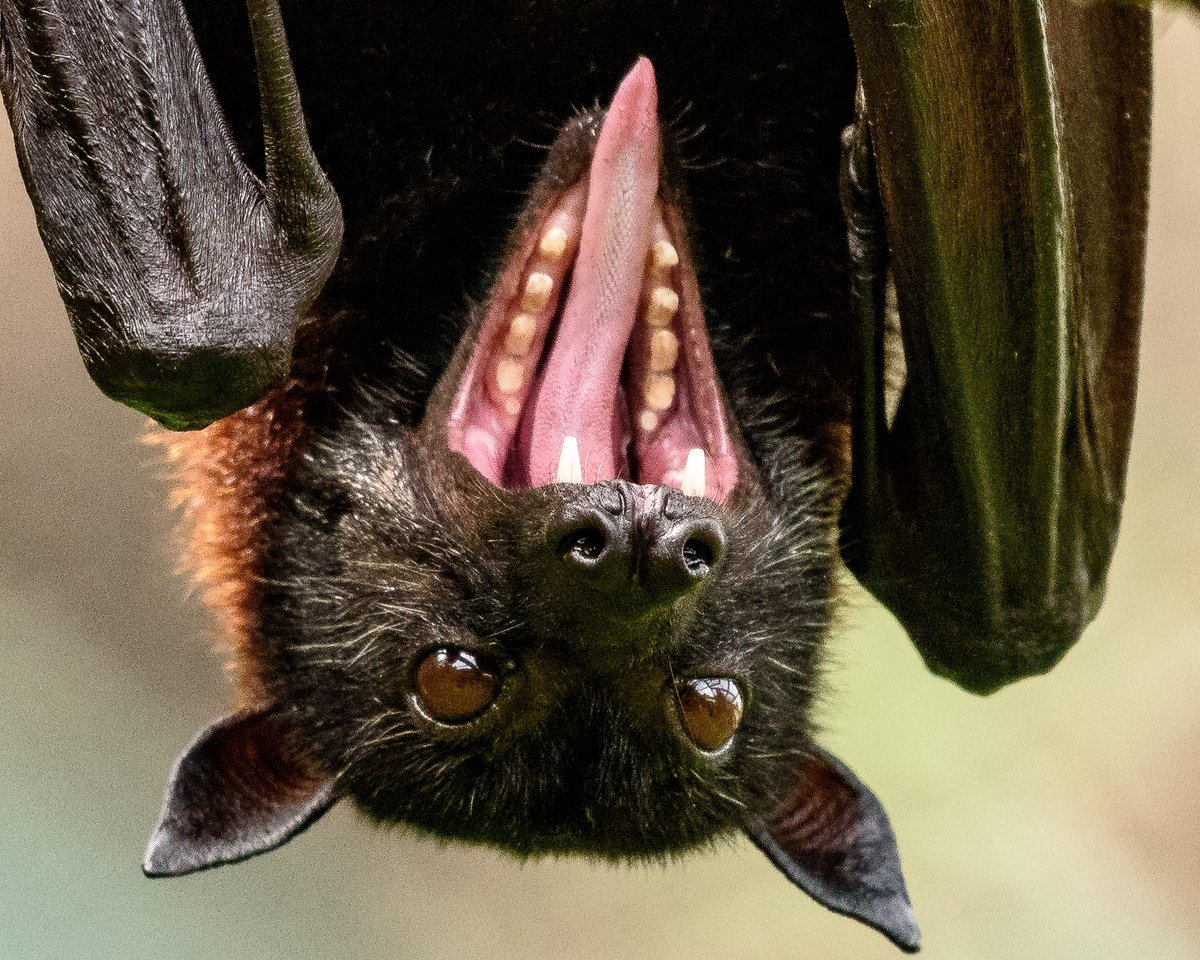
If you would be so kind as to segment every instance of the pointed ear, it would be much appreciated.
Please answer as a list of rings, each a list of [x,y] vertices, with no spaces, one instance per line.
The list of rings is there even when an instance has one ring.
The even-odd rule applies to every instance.
[[[864,922],[887,936],[901,949],[909,953],[920,950],[920,935],[905,886],[895,838],[887,817],[876,797],[837,759],[814,747],[802,764],[790,790],[767,820],[748,819],[744,827],[751,839],[794,884],[829,909]]]
[[[159,823],[148,844],[142,870],[150,877],[179,875],[247,858],[278,847],[317,820],[337,798],[333,780],[319,773],[291,747],[285,723],[273,709],[252,709],[231,714],[202,731],[178,759],[170,777]]]

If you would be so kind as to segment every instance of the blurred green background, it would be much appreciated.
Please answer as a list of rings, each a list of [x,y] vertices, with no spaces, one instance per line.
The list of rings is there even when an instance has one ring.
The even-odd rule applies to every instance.
[[[573,860],[519,864],[497,855],[369,829],[344,807],[281,852],[240,866],[177,881],[146,881],[138,866],[168,768],[198,727],[225,709],[228,696],[204,611],[171,571],[176,562],[160,464],[138,441],[144,418],[104,399],[86,378],[39,244],[5,129],[0,144],[0,684],[0,959],[167,958],[539,958],[610,957],[885,958],[899,955],[878,935],[815,907],[744,841],[664,870],[612,868]],[[927,674],[895,622],[855,590],[831,649],[837,665],[822,713],[828,741],[882,797],[894,823],[930,959],[1074,960],[1200,958],[1200,310],[1200,25],[1183,18],[1160,26],[1148,291],[1141,388],[1125,519],[1106,607],[1083,641],[1055,672],[980,701]]]

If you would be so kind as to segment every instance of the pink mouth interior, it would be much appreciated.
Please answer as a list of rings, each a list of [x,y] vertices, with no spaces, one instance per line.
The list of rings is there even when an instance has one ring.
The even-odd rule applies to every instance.
[[[704,496],[722,502],[737,483],[737,467],[714,368],[694,268],[681,241],[679,213],[659,196],[660,141],[654,71],[643,57],[621,83],[603,123],[588,174],[549,203],[539,225],[503,269],[457,392],[448,427],[450,445],[492,483],[506,487],[531,487],[558,482],[565,437],[577,440],[583,483],[618,478],[681,488],[690,450],[704,450]]]

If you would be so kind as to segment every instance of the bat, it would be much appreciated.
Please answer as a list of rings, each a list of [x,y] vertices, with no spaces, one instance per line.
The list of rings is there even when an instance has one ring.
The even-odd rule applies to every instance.
[[[1095,92],[1086,70],[1076,87],[1098,103],[1047,162],[1064,180],[1003,192],[1007,141],[974,199],[1003,195],[1010,217],[1059,197],[1049,221],[1080,229],[1079,246],[1018,236],[1031,256],[987,276],[996,289],[1051,289],[1063,294],[1032,328],[1011,297],[969,327],[946,292],[969,271],[920,261],[920,241],[935,247],[948,216],[918,204],[903,140],[933,135],[903,124],[913,107],[885,80],[905,49],[851,5],[857,63],[840,7],[661,17],[652,32],[598,7],[525,18],[525,6],[406,18],[367,7],[288,18],[311,130],[310,147],[276,7],[251,2],[249,51],[226,40],[237,14],[215,5],[188,11],[166,1],[112,12],[104,4],[0,4],[4,91],[26,180],[86,364],[103,390],[175,429],[214,425],[167,442],[194,528],[193,561],[229,631],[244,707],[205,730],[178,761],[145,865],[151,875],[184,873],[273,849],[346,797],[373,818],[528,854],[569,851],[608,857],[664,857],[742,830],[805,892],[915,950],[919,942],[890,826],[870,790],[816,744],[810,713],[831,613],[839,511],[846,560],[902,618],[934,668],[979,691],[1052,665],[1086,623],[1108,553],[1061,535],[1095,492],[1079,482],[1074,450],[1028,478],[1003,474],[1024,423],[974,433],[980,400],[1022,371],[992,359],[956,384],[939,349],[986,335],[1029,348],[1021,364],[1089,371],[1062,330],[1102,331],[1137,312],[1138,265],[1096,286],[1113,257],[1081,253],[1083,240],[1138,250],[1145,152],[1113,150],[1112,165],[1079,169],[1080,130],[1126,132],[1144,122],[1145,84]],[[1110,389],[1098,423],[1076,389],[1048,393],[1033,439],[1061,441],[1080,417],[1096,428],[1105,512],[1093,531],[1110,551],[1128,435],[1129,351],[1137,326],[1124,324],[1095,383]],[[908,377],[894,421],[880,423],[884,268],[894,271]],[[1026,606],[1048,612],[1051,630],[1027,620],[968,644],[963,628]],[[964,16],[959,37],[1002,59],[1021,38]],[[1012,488],[1056,491],[1054,512],[1036,516]],[[1126,10],[1118,27],[1137,40],[1145,16]],[[255,59],[260,95],[235,70]],[[947,570],[947,541],[972,561]],[[512,54],[537,70],[511,76]],[[367,90],[379,101],[346,115]],[[967,461],[986,475],[944,468]]]

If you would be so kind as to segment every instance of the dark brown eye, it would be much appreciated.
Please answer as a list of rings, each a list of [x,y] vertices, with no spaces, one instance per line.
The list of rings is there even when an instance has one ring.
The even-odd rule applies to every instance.
[[[480,664],[479,660],[471,653],[453,648],[439,648],[425,656],[416,670],[416,690],[422,706],[433,719],[447,723],[456,723],[468,720],[482,712],[496,697],[500,684],[498,676]]]
[[[699,749],[709,752],[716,752],[731,740],[741,720],[743,707],[741,694],[736,682],[727,678],[692,679],[678,685],[677,692],[678,706],[681,723],[686,734]]]

